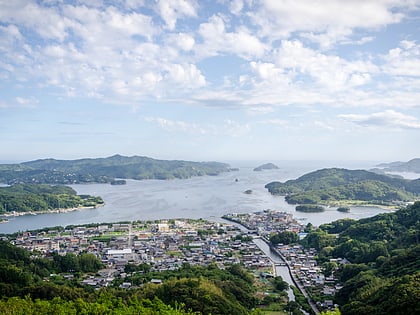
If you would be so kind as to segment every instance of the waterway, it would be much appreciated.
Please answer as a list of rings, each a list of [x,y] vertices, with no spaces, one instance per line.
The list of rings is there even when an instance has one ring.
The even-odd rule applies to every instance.
[[[260,238],[256,238],[252,241],[264,252],[264,254],[268,256],[275,266],[275,275],[277,276],[281,276],[283,280],[287,282],[289,285],[295,285],[291,277],[289,270],[287,266],[277,265],[278,264],[283,263],[283,261],[277,253],[271,249],[269,245],[263,240]],[[295,297],[292,290],[289,288],[287,292],[288,293],[289,301],[295,301]]]
[[[280,169],[257,172],[252,169],[260,164],[258,162],[237,164],[229,163],[233,167],[239,167],[239,171],[224,173],[218,176],[207,176],[165,181],[159,180],[146,180],[142,181],[128,180],[126,185],[92,184],[71,185],[80,194],[88,194],[102,197],[105,202],[105,206],[96,208],[64,213],[56,213],[10,217],[8,223],[0,224],[0,233],[11,233],[54,226],[64,226],[82,224],[142,220],[149,220],[179,218],[208,219],[216,222],[225,214],[234,212],[239,213],[248,213],[268,209],[284,211],[292,213],[296,219],[305,224],[311,222],[314,226],[344,218],[358,219],[375,215],[387,210],[371,207],[352,207],[349,213],[338,212],[335,208],[328,208],[324,213],[300,213],[295,211],[295,206],[286,203],[284,197],[271,195],[264,187],[267,183],[274,181],[284,181],[296,178],[308,172],[325,167],[368,168],[374,166],[369,164],[357,165],[355,163],[342,165],[335,162],[324,162],[280,161],[275,163]],[[245,190],[252,190],[252,194],[245,194]]]

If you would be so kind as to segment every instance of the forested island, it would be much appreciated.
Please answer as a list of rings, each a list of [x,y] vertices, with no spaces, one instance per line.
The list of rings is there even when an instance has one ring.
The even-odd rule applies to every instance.
[[[272,163],[268,163],[261,165],[253,169],[255,171],[271,170],[275,169],[279,169],[280,168],[276,165]]]
[[[77,195],[76,191],[70,187],[61,185],[33,184],[17,184],[7,187],[0,187],[0,214],[4,215],[11,214],[17,214],[49,212],[56,210],[60,210],[62,211],[72,209],[95,207],[103,204],[104,202],[101,197],[97,197],[88,195]]]
[[[325,211],[324,207],[316,205],[306,204],[302,204],[304,205],[299,205],[295,207],[296,211],[303,212],[310,212],[308,213],[315,212],[321,212]]]
[[[217,162],[196,162],[177,160],[160,160],[139,156],[133,156],[129,157],[118,155],[105,158],[90,158],[74,160],[43,159],[15,164],[0,164],[0,183],[5,183],[11,185],[17,183],[65,184],[88,183],[115,183],[122,184],[122,182],[114,182],[118,179],[133,179],[137,180],[152,179],[158,179],[163,180],[179,178],[188,178],[194,176],[202,176],[207,175],[214,176],[231,170],[228,164]]]
[[[398,177],[394,177],[363,170],[352,170],[336,168],[329,168],[312,172],[293,180],[289,180],[284,183],[278,182],[271,182],[265,186],[271,194],[278,195],[285,195],[285,200],[291,204],[322,204],[344,206],[351,204],[360,205],[368,204],[377,205],[386,205],[397,206],[407,202],[414,201],[419,198],[420,190],[420,179],[414,180],[408,180]]]
[[[377,168],[380,168],[382,171],[387,172],[407,172],[420,173],[420,158],[416,158],[406,162],[402,162],[398,161],[399,162],[384,163],[377,165]]]

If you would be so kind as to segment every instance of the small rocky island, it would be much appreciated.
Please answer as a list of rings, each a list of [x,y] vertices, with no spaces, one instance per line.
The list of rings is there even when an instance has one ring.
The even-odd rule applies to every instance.
[[[350,212],[350,208],[348,207],[346,207],[342,206],[344,207],[339,207],[338,206],[337,211],[342,212],[346,212],[344,213]]]
[[[297,211],[304,212],[310,212],[308,213],[317,212],[321,212],[325,211],[324,207],[316,205],[308,204],[303,204],[305,205],[300,205],[296,206],[295,210]]]
[[[126,185],[126,180],[122,179],[115,179],[111,181],[110,184],[113,185]]]
[[[255,168],[254,167],[254,171],[259,171],[268,170],[279,169],[279,167],[272,163],[268,163],[261,165]]]

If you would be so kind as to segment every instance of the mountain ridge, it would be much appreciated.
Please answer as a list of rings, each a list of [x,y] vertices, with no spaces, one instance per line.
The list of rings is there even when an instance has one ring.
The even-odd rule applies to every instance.
[[[85,158],[73,160],[60,160],[51,158],[34,160],[17,164],[0,164],[0,182],[9,184],[20,183],[68,184],[95,182],[102,183],[110,182],[116,178],[131,179],[163,179],[188,178],[193,176],[218,175],[221,173],[230,171],[230,167],[228,164],[219,162],[196,162],[180,160],[160,160],[142,156],[123,156],[118,154],[104,158]]]
[[[419,198],[420,190],[420,180],[409,180],[397,177],[393,177],[364,170],[351,170],[340,168],[326,168],[305,174],[298,178],[284,182],[271,182],[264,186],[272,195],[285,195],[287,202],[294,204],[330,204],[339,201],[356,201],[373,202],[376,204],[413,201]]]

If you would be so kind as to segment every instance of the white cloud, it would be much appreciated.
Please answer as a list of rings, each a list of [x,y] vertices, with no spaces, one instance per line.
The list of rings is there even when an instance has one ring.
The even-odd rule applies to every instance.
[[[159,0],[157,4],[157,10],[169,29],[172,30],[175,28],[178,19],[184,17],[192,17],[196,16],[196,6],[195,1],[185,0]]]
[[[233,14],[237,15],[240,14],[244,6],[243,0],[232,0],[234,1],[230,1],[230,10]]]
[[[207,23],[202,23],[199,28],[198,33],[202,36],[203,42],[198,49],[200,56],[204,57],[209,56],[214,56],[220,54],[234,54],[246,59],[256,57],[262,57],[268,47],[263,43],[246,28],[242,27],[235,32],[230,32],[226,30],[225,22],[222,16],[217,15],[213,15]]]
[[[345,120],[367,127],[390,127],[406,129],[420,129],[420,120],[413,116],[403,114],[394,110],[386,110],[382,112],[373,113],[368,115],[356,114],[347,114],[339,115],[339,117]]]
[[[311,39],[325,47],[329,47],[335,42],[343,40],[347,40],[353,29],[376,29],[394,23],[400,22],[404,16],[401,10],[413,6],[412,1],[400,1],[396,0],[382,1],[373,1],[353,0],[349,1],[335,0],[324,0],[320,1],[306,0],[294,1],[296,0],[263,0],[260,7],[256,12],[251,14],[254,22],[261,27],[263,35],[272,38],[288,38],[293,32],[300,32],[306,37]]]
[[[304,1],[219,1],[212,9],[224,6],[224,10],[200,15],[207,7],[200,2],[175,0],[153,2],[137,0],[121,1],[111,6],[99,1],[65,3],[56,1],[47,6],[30,0],[2,2],[0,13],[0,79],[9,81],[14,79],[24,85],[42,87],[58,87],[69,96],[90,97],[112,102],[138,103],[165,98],[209,106],[239,108],[250,114],[268,114],[277,106],[304,105],[351,106],[376,106],[391,107],[397,103],[401,106],[419,106],[418,99],[419,53],[419,45],[414,41],[402,41],[399,47],[391,50],[379,60],[377,56],[356,54],[349,57],[340,56],[338,52],[318,50],[308,44],[308,39],[317,42],[324,48],[331,48],[337,40],[344,44],[362,43],[374,39],[364,33],[355,39],[355,28],[373,29],[402,20],[402,9],[409,7],[409,2],[387,1]],[[205,69],[206,60],[217,55],[218,69]],[[375,9],[370,20],[365,18],[367,11]],[[291,38],[274,41],[280,35]],[[411,76],[399,82],[397,76]],[[35,9],[32,16],[27,9]],[[250,17],[257,25],[249,23]]]
[[[19,0],[14,1],[6,1],[1,4],[0,16],[0,20],[4,22],[20,24],[36,32],[37,34],[46,39],[52,39],[62,41],[68,36],[68,27],[70,27],[72,23],[66,18],[60,15],[53,7],[41,6],[31,1]]]
[[[404,40],[400,42],[400,47],[395,48],[390,50],[384,58],[387,63],[383,66],[383,70],[387,73],[392,75],[405,76],[415,76],[420,77],[420,45],[413,41]]]
[[[197,68],[194,64],[171,64],[167,66],[168,76],[171,80],[173,82],[186,88],[192,88],[203,87],[206,83],[205,78]]]
[[[284,40],[276,53],[276,65],[296,75],[308,75],[319,85],[335,90],[348,88],[357,85],[362,85],[368,83],[371,77],[371,73],[376,73],[378,70],[375,65],[368,61],[348,61],[335,55],[327,55],[304,46],[299,40],[290,41]]]
[[[18,104],[23,107],[34,107],[38,104],[38,100],[32,97],[31,98],[17,97],[16,96],[16,100],[17,104]]]
[[[225,120],[219,125],[206,123],[196,123],[188,122],[180,120],[173,120],[160,117],[148,117],[144,119],[150,123],[155,123],[161,128],[167,131],[172,132],[179,132],[197,135],[222,136],[239,137],[249,132],[250,128],[249,124],[242,124],[234,120],[229,119]]]

